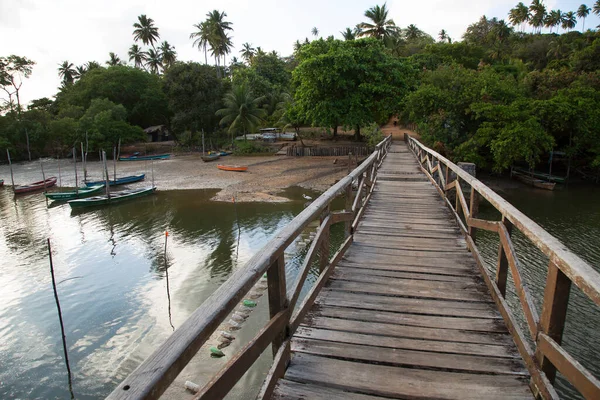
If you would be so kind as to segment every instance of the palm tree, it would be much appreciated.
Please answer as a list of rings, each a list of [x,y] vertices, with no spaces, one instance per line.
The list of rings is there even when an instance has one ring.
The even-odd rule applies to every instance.
[[[439,33],[438,36],[440,41],[443,42],[447,41],[448,36],[446,31],[444,30],[446,29],[442,29]]]
[[[580,5],[580,6],[577,11],[577,17],[581,19],[583,19],[583,23],[582,32],[585,32],[585,21],[588,15],[590,14],[591,8],[587,7],[588,6],[584,4]]]
[[[254,56],[256,51],[252,46],[251,44],[246,42],[242,46],[242,50],[240,51],[242,58],[246,60],[246,62],[250,63],[250,61]]]
[[[363,22],[357,25],[362,31],[357,35],[361,37],[367,36],[374,37],[378,39],[383,39],[398,34],[399,30],[392,19],[388,19],[388,11],[384,2],[384,5],[380,7],[379,5],[371,8],[365,12],[364,16],[368,18],[371,22]]]
[[[225,66],[225,57],[231,50],[232,44],[231,37],[227,35],[227,31],[232,30],[231,23],[224,20],[227,15],[225,12],[220,12],[217,10],[213,10],[207,14],[207,19],[205,22],[208,35],[208,44],[211,48],[211,52],[215,59],[215,63],[218,67],[220,64],[220,56],[223,56]],[[219,68],[217,68],[217,75],[220,76]]]
[[[311,31],[312,35],[316,37],[318,36],[319,32],[319,30],[315,27],[313,27]]]
[[[167,69],[171,67],[176,61],[177,54],[174,47],[170,45],[167,41],[163,41],[159,47],[159,51],[162,56],[162,63],[164,68]]]
[[[529,21],[531,16],[529,12],[529,7],[525,6],[523,2],[519,2],[516,7],[510,10],[509,15],[509,20],[512,26],[521,25],[521,29],[523,32],[524,24]]]
[[[209,44],[210,32],[210,28],[207,22],[203,22],[192,25],[198,30],[190,34],[190,39],[195,39],[193,43],[193,47],[198,47],[199,50],[203,48],[205,55],[205,64],[208,64],[207,59],[207,48]]]
[[[154,50],[155,48],[153,44],[159,40],[158,28],[154,26],[154,22],[153,19],[149,18],[144,14],[138,16],[138,22],[134,23],[133,26],[135,28],[133,32],[134,37],[134,41],[141,40],[144,45],[150,44]]]
[[[229,132],[233,135],[236,131],[241,132],[245,135],[255,129],[267,112],[259,105],[266,99],[262,97],[255,98],[253,94],[245,84],[233,87],[231,91],[225,95],[223,100],[225,107],[217,111],[216,115],[222,118],[219,123],[229,125]]]
[[[600,15],[600,0],[596,0],[596,1],[593,7],[593,13],[597,15]]]
[[[562,21],[562,12],[559,10],[554,10],[550,11],[545,18],[544,22],[545,26],[549,28],[551,34],[553,27],[559,27]],[[558,28],[557,28],[557,32],[558,32]]]
[[[262,57],[266,55],[266,54],[259,45],[256,49],[256,52],[255,56],[258,57]],[[309,41],[305,42],[308,43],[308,42]]]
[[[65,85],[72,84],[77,76],[77,72],[73,64],[68,61],[65,61],[61,64],[59,64],[58,72],[60,77],[62,78],[62,81]]]
[[[504,20],[501,20],[494,26],[493,31],[496,37],[500,43],[504,43],[508,38],[512,32],[512,28],[511,28],[506,24]]]
[[[572,11],[566,12],[568,13],[563,14],[562,23],[561,25],[564,30],[565,28],[568,32],[569,31],[575,27],[577,22],[575,13]]]
[[[529,11],[531,12],[532,16],[530,19],[532,26],[540,32],[542,27],[544,26],[544,22],[546,15],[546,7],[543,5],[542,0],[533,0],[531,6],[530,4]]]
[[[405,35],[406,39],[411,40],[417,39],[423,35],[423,32],[417,27],[413,24],[411,24],[406,28]]]
[[[159,51],[154,49],[150,49],[145,53],[146,57],[146,63],[151,73],[155,74],[159,74],[162,67],[163,67],[162,60],[162,56]]]
[[[345,40],[347,41],[350,40],[355,40],[356,38],[356,30],[353,30],[349,28],[346,28],[346,30],[340,32]]]
[[[101,68],[101,66],[98,62],[94,61],[90,61],[85,64],[85,68],[87,72],[88,72],[94,69]]]
[[[133,61],[136,68],[140,68],[144,67],[144,63],[146,62],[146,55],[142,50],[137,44],[133,44],[128,51],[129,61]]]
[[[113,52],[109,52],[109,60],[106,61],[106,64],[110,66],[114,66],[121,65],[122,63],[121,59]]]
[[[294,50],[294,52],[298,52],[302,46],[303,45],[298,39],[294,44],[293,46]]]
[[[79,79],[84,75],[87,71],[86,67],[83,65],[79,66],[78,66],[75,68],[76,72],[76,78]]]

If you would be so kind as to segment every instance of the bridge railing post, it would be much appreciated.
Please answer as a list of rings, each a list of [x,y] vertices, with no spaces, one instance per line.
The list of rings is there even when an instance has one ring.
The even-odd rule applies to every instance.
[[[287,297],[285,265],[285,259],[282,253],[271,265],[267,271],[269,311],[270,318],[274,317],[280,312],[288,308],[289,301]],[[286,327],[276,336],[272,343],[273,356],[276,355],[281,345],[288,335],[287,330],[287,326],[289,323],[290,316],[288,312],[288,324],[285,324]]]
[[[480,200],[478,192],[472,187],[471,187],[469,211],[471,218],[477,218],[479,209],[479,204]],[[468,230],[469,234],[473,240],[474,244],[476,241],[475,235],[477,229],[473,227],[469,223]]]
[[[548,268],[542,311],[539,324],[538,332],[547,335],[559,345],[561,344],[565,323],[571,285],[571,280],[558,268],[554,262],[550,261]],[[556,372],[556,368],[543,354],[538,347],[536,350],[536,358],[542,371],[544,372],[551,383],[554,383]]]
[[[322,273],[326,269],[329,264],[330,248],[330,227],[328,224],[325,229],[321,243],[319,252],[320,256],[319,265],[319,272]],[[328,205],[321,215],[320,220],[320,225],[322,225],[325,220],[330,214],[330,206]]]
[[[499,290],[503,297],[506,297],[506,292],[507,280],[509,264],[508,259],[501,241],[499,244],[497,264],[496,275],[496,284]],[[512,234],[512,223],[503,215],[500,223],[504,224],[510,238]]]

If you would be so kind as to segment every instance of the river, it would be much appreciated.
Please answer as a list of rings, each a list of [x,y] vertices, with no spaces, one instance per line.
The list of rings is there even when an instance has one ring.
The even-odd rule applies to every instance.
[[[316,195],[300,189],[289,189],[284,195],[293,201],[285,203],[221,203],[208,201],[216,192],[211,190],[163,191],[131,203],[74,213],[67,204],[49,208],[41,194],[14,197],[8,187],[0,190],[0,382],[0,398],[70,398],[56,306],[52,290],[46,241],[50,237],[73,379],[73,393],[78,400],[103,398],[201,304],[235,269],[239,268],[280,229],[302,210],[305,204],[301,194]],[[596,268],[600,265],[600,188],[577,187],[549,192],[531,189],[519,185],[502,189],[501,194]],[[575,289],[571,297],[564,343],[566,348],[598,376],[600,371],[600,320],[598,309]],[[540,311],[547,262],[519,234],[514,240],[523,263],[524,279],[532,289]],[[264,376],[269,360],[268,353],[260,359],[256,368],[237,385],[230,397],[236,399],[251,398]],[[266,301],[262,298],[257,309],[226,353],[232,353],[266,321]],[[296,242],[286,250],[288,280],[292,279],[303,255],[303,243]],[[208,375],[208,371],[216,371],[223,361],[212,359],[205,354],[190,376]],[[491,261],[497,254],[497,239],[481,233],[478,238],[484,256]],[[563,381],[558,381],[561,394],[568,398],[577,398]],[[481,208],[482,217],[498,217],[484,203]],[[170,300],[167,295],[165,265],[168,265]],[[169,231],[166,260],[164,256],[165,234]],[[509,303],[516,305],[514,293],[509,290]]]

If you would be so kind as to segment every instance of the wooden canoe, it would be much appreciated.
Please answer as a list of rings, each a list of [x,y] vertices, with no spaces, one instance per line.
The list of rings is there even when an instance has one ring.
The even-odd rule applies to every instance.
[[[101,191],[105,186],[100,184],[95,186],[86,187],[71,191],[63,192],[58,192],[44,193],[47,198],[51,200],[60,201],[66,201],[74,199],[82,198],[93,195]]]
[[[16,185],[14,188],[14,194],[20,194],[25,193],[42,190],[46,188],[51,187],[55,185],[57,181],[57,177],[50,177],[44,181],[40,181],[27,185]]]
[[[227,165],[217,165],[217,168],[221,170],[228,171],[244,172],[247,171],[248,167],[247,166]]]
[[[547,182],[539,179],[533,178],[530,176],[513,171],[512,176],[517,179],[526,184],[533,186],[537,188],[548,190],[554,190],[556,183],[552,182]]]
[[[170,158],[170,154],[160,154],[156,155],[148,155],[144,156],[138,155],[123,156],[119,158],[119,161],[132,161],[153,160],[161,160]]]
[[[88,207],[97,206],[116,203],[148,195],[154,193],[157,187],[145,187],[147,188],[142,188],[120,191],[110,193],[110,197],[104,195],[72,200],[68,201],[68,204],[73,208]]]
[[[118,178],[115,180],[110,180],[109,183],[110,186],[114,186],[126,184],[133,183],[144,180],[145,176],[145,174],[141,174],[139,175],[129,176]],[[90,187],[91,186],[101,185],[105,185],[105,181],[103,180],[101,181],[85,182],[86,186]]]
[[[4,180],[0,179],[0,186],[1,188],[4,184]]]
[[[213,153],[215,154],[210,154],[203,156],[201,156],[201,158],[204,162],[208,162],[216,160],[220,158],[220,153]]]

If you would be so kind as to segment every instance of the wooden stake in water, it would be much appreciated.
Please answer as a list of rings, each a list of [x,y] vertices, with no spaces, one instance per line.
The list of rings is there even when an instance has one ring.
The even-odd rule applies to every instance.
[[[62,187],[62,183],[61,170],[61,165],[60,158],[57,158],[58,167],[59,183],[59,187]]]
[[[13,190],[14,191],[15,189],[14,178],[12,164],[9,151],[8,149],[6,150],[9,164],[11,175],[11,179]]]
[[[110,201],[111,196],[110,195],[110,182],[109,175],[107,167],[106,159],[106,155],[105,151],[101,151],[101,155],[105,177],[105,189],[106,195],[109,201]]]
[[[235,197],[235,193],[232,199],[234,206],[234,210],[237,228],[238,228],[237,242],[236,249],[236,264],[238,260],[239,250],[239,246],[241,234],[241,228],[239,222],[237,211],[237,206]]]
[[[117,155],[117,159],[121,158],[120,157],[121,140],[121,139],[120,137],[118,141]]]
[[[87,180],[87,174],[86,161],[86,157],[84,153],[83,141],[82,143],[81,141],[81,147],[82,159],[84,178],[84,182],[88,181]]]
[[[204,131],[202,128],[202,145],[203,155],[205,155],[205,140]]]
[[[62,315],[61,308],[58,296],[56,283],[53,266],[51,246],[49,237],[47,243],[49,258],[52,283],[55,300],[57,308],[61,332],[62,341],[65,360],[67,370],[68,374],[68,381],[70,394],[72,399],[74,399],[74,396],[72,388],[72,378],[69,361],[65,333]]]
[[[30,146],[29,137],[28,133],[27,128],[25,128],[26,142],[28,154],[29,161],[31,161],[31,157]]]
[[[154,180],[154,169],[153,167],[154,161],[153,159],[151,164],[152,176],[152,185],[153,189],[155,187]]]
[[[169,233],[166,230],[165,235],[164,260],[165,260],[165,269],[166,283],[168,302],[168,309],[169,321],[171,326],[174,332],[175,329],[172,322],[171,309],[170,289],[169,284],[169,280],[168,269],[169,267],[167,257],[167,245]]]
[[[42,162],[41,158],[40,158],[41,172],[42,172],[44,187],[44,192],[48,191],[47,190],[45,174],[43,166],[43,162]]]
[[[77,148],[73,147],[73,157],[74,163],[75,181],[76,193],[78,193],[78,183],[77,166],[76,164],[77,160],[76,153],[76,149]],[[83,153],[82,156],[83,158]]]
[[[114,175],[114,181],[116,182],[117,179],[116,174],[116,147],[113,147],[113,164],[114,172],[113,177]]]

